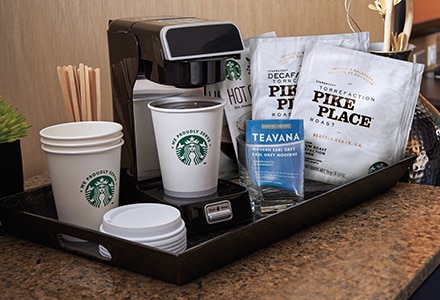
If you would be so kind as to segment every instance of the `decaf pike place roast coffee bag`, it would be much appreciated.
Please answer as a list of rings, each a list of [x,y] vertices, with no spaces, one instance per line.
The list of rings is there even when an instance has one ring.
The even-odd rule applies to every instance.
[[[420,87],[424,65],[393,59],[316,42],[310,42],[306,48],[291,119],[304,119],[305,141],[305,178],[333,184],[342,184],[368,174],[403,159]]]
[[[265,119],[289,119],[293,105],[297,88],[298,78],[306,46],[309,41],[319,41],[356,50],[369,51],[369,33],[365,32],[359,33],[352,33],[324,35],[270,38],[250,40],[251,61],[252,103],[252,120]]]

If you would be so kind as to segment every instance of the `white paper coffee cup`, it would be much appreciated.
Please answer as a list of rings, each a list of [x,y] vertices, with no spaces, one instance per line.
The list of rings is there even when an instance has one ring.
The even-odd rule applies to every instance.
[[[182,198],[203,197],[217,192],[223,112],[225,103],[222,98],[197,97],[173,97],[152,101],[147,105],[151,111],[159,159],[161,174],[165,193],[170,196]]]
[[[93,229],[98,231],[103,215],[109,210],[119,205],[120,164],[121,148],[123,143],[122,139],[119,144],[98,149],[84,150],[76,152],[48,149],[42,144],[42,147],[46,154],[58,218],[58,220]]]
[[[108,137],[119,134],[122,130],[122,126],[118,123],[109,121],[83,121],[81,122],[72,122],[56,124],[45,128],[40,131],[40,135],[42,138],[55,140],[58,142],[67,141],[65,142],[83,140],[81,141],[96,139],[105,139]]]
[[[110,145],[117,144],[122,137],[123,139],[123,133],[119,131],[119,133],[109,136],[105,138],[85,140],[69,141],[63,140],[61,141],[53,139],[40,138],[40,142],[46,146],[53,147],[61,147],[63,148],[70,147],[78,149],[83,147],[104,146]]]

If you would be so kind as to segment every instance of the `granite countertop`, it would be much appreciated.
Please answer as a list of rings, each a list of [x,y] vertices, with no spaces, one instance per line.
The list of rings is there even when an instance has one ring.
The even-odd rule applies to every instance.
[[[128,299],[340,299],[407,299],[440,263],[440,187],[427,186],[398,183],[387,192],[333,217],[182,286],[173,285],[148,277],[113,267],[59,250],[46,247],[13,237],[3,232],[0,236],[0,251],[2,259],[0,266],[0,289],[5,299],[26,299],[31,297],[49,299],[91,298]]]

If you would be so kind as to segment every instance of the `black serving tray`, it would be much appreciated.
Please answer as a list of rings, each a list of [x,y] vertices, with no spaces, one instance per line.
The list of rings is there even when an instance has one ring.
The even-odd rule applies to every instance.
[[[0,198],[0,221],[6,232],[28,240],[90,258],[118,267],[175,284],[183,284],[295,233],[319,222],[335,214],[358,204],[389,189],[405,175],[416,156],[408,157],[396,164],[339,187],[330,186],[306,182],[306,201],[280,212],[240,225],[188,238],[188,250],[177,255],[108,235],[92,230],[57,221],[51,185],[44,186],[6,197]],[[62,233],[89,241],[81,243],[75,243],[63,240]],[[110,260],[99,255],[98,247],[101,243],[113,256]]]

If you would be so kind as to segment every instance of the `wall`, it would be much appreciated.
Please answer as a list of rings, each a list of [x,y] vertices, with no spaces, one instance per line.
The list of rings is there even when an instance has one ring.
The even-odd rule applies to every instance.
[[[244,38],[270,31],[276,31],[279,36],[337,33],[348,32],[343,0],[314,0],[302,1],[280,0],[137,0],[91,0],[85,1],[38,0],[0,0],[0,94],[22,112],[32,125],[28,137],[22,139],[22,147],[25,179],[46,171],[46,162],[40,146],[38,131],[46,126],[67,121],[56,72],[56,66],[84,63],[93,68],[101,68],[102,76],[103,114],[106,120],[112,120],[111,93],[106,34],[108,20],[115,18],[154,15],[188,15],[217,20],[230,20],[238,24]],[[358,0],[353,3],[350,11],[363,30],[371,32],[372,41],[381,39],[381,30],[382,22],[378,15],[366,9],[370,0]]]
[[[434,19],[440,18],[440,4],[438,0],[414,0],[414,22],[416,23]]]

